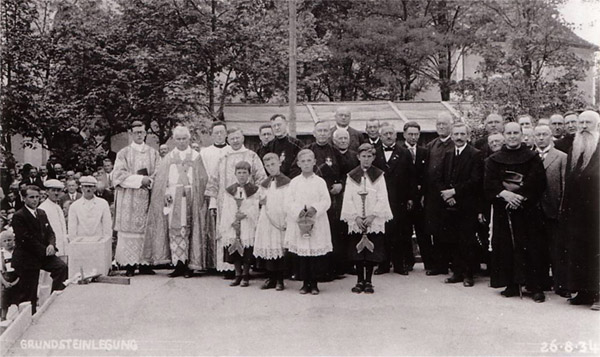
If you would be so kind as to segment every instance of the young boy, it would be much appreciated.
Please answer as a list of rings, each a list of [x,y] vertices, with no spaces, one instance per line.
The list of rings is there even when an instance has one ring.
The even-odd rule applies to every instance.
[[[268,278],[260,289],[270,289],[274,288],[278,291],[284,290],[284,285],[283,281],[285,268],[284,253],[284,241],[286,226],[285,202],[287,198],[290,179],[280,172],[281,162],[279,156],[273,153],[268,153],[263,158],[263,162],[266,169],[270,176],[262,182],[259,191],[259,196],[262,206],[258,222],[255,239],[254,250],[255,257],[264,259],[265,263],[265,267],[269,274]]]
[[[14,250],[15,242],[14,234],[11,229],[2,232],[0,235],[1,246],[0,251],[1,266],[0,264],[1,294],[1,313],[0,320],[2,321],[6,320],[8,309],[11,304],[18,304],[18,287],[15,286],[19,280],[14,269],[12,266],[12,255]]]
[[[375,157],[375,148],[370,144],[366,143],[359,146],[358,157],[360,165],[348,173],[340,220],[348,222],[348,231],[349,243],[348,247],[349,259],[355,263],[357,274],[357,285],[350,290],[355,293],[374,293],[372,282],[373,267],[384,260],[384,245],[385,223],[393,218],[389,202],[383,171],[371,165]]]
[[[259,213],[258,187],[248,181],[251,173],[251,165],[245,161],[241,161],[235,165],[235,175],[238,182],[226,188],[226,193],[223,200],[222,216],[219,228],[223,239],[223,246],[226,247],[224,260],[231,264],[234,264],[235,270],[235,279],[229,286],[236,286],[241,285],[243,288],[249,286],[249,271],[253,258],[253,250],[255,231]]]
[[[294,266],[296,278],[304,281],[299,293],[318,295],[319,291],[317,284],[317,278],[327,270],[327,261],[324,255],[332,251],[332,242],[327,211],[331,204],[329,192],[325,181],[312,172],[316,162],[314,154],[310,149],[302,149],[297,156],[297,164],[301,170],[301,174],[290,181],[286,201],[287,227],[285,237],[286,247],[293,253],[297,255]],[[306,217],[313,221],[312,229],[307,223]]]

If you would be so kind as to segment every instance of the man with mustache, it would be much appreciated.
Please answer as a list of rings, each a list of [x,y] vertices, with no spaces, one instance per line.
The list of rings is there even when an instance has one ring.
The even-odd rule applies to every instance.
[[[587,110],[580,114],[578,120],[578,130],[573,141],[573,146],[568,156],[565,195],[561,212],[563,235],[566,241],[567,260],[566,288],[572,292],[577,292],[577,296],[568,301],[574,305],[586,305],[593,304],[592,310],[600,310],[600,306],[598,302],[599,284],[599,244],[600,226],[598,218],[600,201],[598,195],[600,188],[599,182],[600,156],[598,143],[600,134],[598,128],[600,116],[597,112]]]

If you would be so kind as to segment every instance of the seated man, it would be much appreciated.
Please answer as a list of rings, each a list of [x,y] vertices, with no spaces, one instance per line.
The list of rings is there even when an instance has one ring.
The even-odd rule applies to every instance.
[[[65,289],[63,282],[67,279],[68,271],[67,265],[61,259],[56,256],[56,239],[45,212],[37,207],[39,203],[39,187],[31,185],[25,188],[22,193],[26,205],[15,213],[12,223],[15,235],[15,248],[12,260],[12,265],[20,279],[21,301],[31,301],[32,307],[32,314],[36,313],[37,295],[40,269],[50,272],[53,280],[52,291]]]

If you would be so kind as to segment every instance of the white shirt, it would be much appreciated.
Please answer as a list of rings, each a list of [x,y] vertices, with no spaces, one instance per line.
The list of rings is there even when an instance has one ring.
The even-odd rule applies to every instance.
[[[455,147],[455,153],[458,157],[460,155],[465,148],[467,144],[466,144],[461,147]]]
[[[99,237],[108,238],[112,237],[112,219],[109,206],[106,200],[95,196],[89,200],[82,197],[71,204],[68,215],[68,234],[71,239],[75,239],[81,237]]]
[[[441,142],[445,142],[444,143],[450,139],[450,136],[445,137],[447,138],[442,138],[441,135],[439,138]]]
[[[37,218],[37,213],[26,205],[24,205],[25,208],[36,218]]]
[[[391,150],[385,151],[386,147],[387,146],[383,145],[384,154],[386,161],[386,162],[390,160],[392,153],[393,155],[393,150]],[[395,149],[395,144],[393,145],[387,148]]]

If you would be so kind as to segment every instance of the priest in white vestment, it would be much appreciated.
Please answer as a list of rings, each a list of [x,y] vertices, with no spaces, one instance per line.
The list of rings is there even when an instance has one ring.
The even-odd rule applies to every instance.
[[[155,274],[147,264],[143,264],[142,257],[145,230],[150,197],[150,191],[152,183],[152,177],[156,171],[160,158],[158,152],[144,142],[147,132],[144,124],[139,121],[134,121],[131,126],[130,133],[133,142],[118,152],[111,175],[115,191],[115,224],[114,229],[117,233],[117,243],[115,259],[119,266],[126,268],[126,276],[133,276],[136,266],[139,266],[140,274]]]

